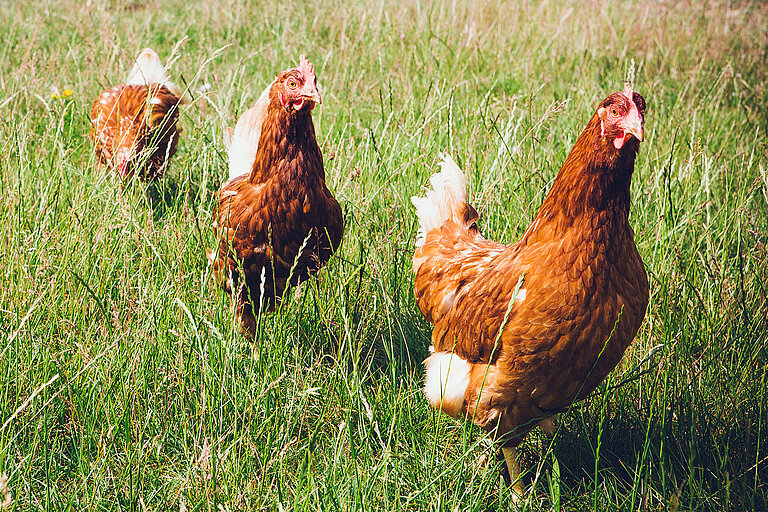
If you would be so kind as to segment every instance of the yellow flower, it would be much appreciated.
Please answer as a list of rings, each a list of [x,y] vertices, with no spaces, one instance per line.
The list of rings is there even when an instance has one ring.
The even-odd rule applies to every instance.
[[[49,96],[53,99],[58,99],[59,97],[59,95],[55,93],[53,93]]]
[[[63,97],[65,98],[70,96],[74,93],[72,92],[74,91],[67,89],[63,91],[62,96]]]

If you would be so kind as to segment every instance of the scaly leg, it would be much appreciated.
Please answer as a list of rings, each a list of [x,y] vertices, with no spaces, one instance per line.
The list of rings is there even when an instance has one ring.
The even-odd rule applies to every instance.
[[[516,448],[502,447],[502,452],[509,472],[513,493],[513,498],[516,503],[524,496],[524,492],[521,477],[521,472],[518,460]]]

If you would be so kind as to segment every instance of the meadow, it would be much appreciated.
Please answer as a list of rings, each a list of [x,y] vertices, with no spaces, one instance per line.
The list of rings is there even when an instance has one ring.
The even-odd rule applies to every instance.
[[[0,2],[0,441],[0,474],[9,477],[0,501],[9,510],[222,510],[515,510],[488,437],[470,424],[433,412],[420,392],[431,329],[414,304],[411,262],[417,222],[409,198],[422,190],[441,150],[450,152],[469,175],[471,197],[486,236],[509,243],[519,238],[535,215],[559,167],[600,100],[622,87],[628,74],[647,101],[646,133],[633,178],[631,221],[651,284],[650,304],[642,328],[621,363],[593,395],[564,413],[554,440],[534,432],[521,447],[529,496],[521,511],[755,511],[768,509],[768,17],[763,2],[584,2],[575,0],[412,2],[385,0],[305,2],[114,1]],[[240,335],[229,298],[215,284],[203,250],[216,242],[211,224],[216,193],[227,173],[222,133],[281,70],[295,65],[303,52],[314,62],[324,100],[313,115],[330,187],[345,210],[344,246],[319,276],[294,290],[276,314],[263,316],[254,341]],[[100,91],[123,80],[136,54],[145,46],[155,48],[191,99],[182,109],[180,148],[162,182],[122,184],[95,161],[88,135],[90,106]]]

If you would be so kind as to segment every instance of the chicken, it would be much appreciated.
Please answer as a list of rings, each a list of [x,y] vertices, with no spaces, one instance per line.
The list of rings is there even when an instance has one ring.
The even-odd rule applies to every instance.
[[[177,86],[170,81],[158,56],[152,49],[145,48],[138,57],[125,83],[102,92],[93,104],[91,118],[91,136],[95,145],[95,150],[101,162],[114,168],[122,178],[130,178],[135,172],[143,179],[148,180],[160,178],[166,169],[168,161],[176,151],[180,131],[177,126],[179,113],[178,106],[181,102],[182,95]]]
[[[299,67],[281,72],[269,87],[265,111],[261,122],[244,126],[231,134],[230,161],[235,150],[254,138],[247,127],[259,130],[258,146],[249,172],[243,174],[236,172],[224,185],[220,193],[215,225],[222,231],[218,252],[208,254],[215,274],[227,292],[236,294],[236,310],[245,332],[253,336],[256,324],[254,313],[263,309],[272,309],[280,299],[289,284],[297,284],[322,267],[341,243],[343,228],[341,208],[326,186],[322,155],[316,139],[311,113],[315,105],[321,102],[313,66],[302,54]]]
[[[413,260],[416,300],[423,315],[433,324],[431,355],[424,362],[426,374],[424,392],[431,406],[452,416],[467,418],[494,436],[500,445],[517,495],[523,495],[515,448],[538,421],[551,428],[551,415],[590,394],[620,360],[642,324],[649,298],[649,283],[629,222],[630,182],[644,129],[645,100],[627,84],[623,92],[614,93],[602,101],[567,157],[535,219],[519,241],[509,246],[485,239],[476,227],[477,213],[467,200],[465,175],[448,155],[442,159],[441,172],[431,177],[432,188],[423,198],[412,198],[421,225]]]

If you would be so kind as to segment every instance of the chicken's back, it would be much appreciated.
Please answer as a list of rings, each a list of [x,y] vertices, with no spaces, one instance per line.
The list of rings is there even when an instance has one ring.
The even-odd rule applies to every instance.
[[[250,173],[252,169],[259,143],[263,123],[266,116],[269,99],[271,84],[263,92],[255,104],[241,115],[234,128],[225,137],[229,160],[229,179],[232,180],[239,176]]]
[[[458,296],[473,282],[488,263],[506,249],[505,245],[485,239],[480,233],[475,223],[478,217],[477,213],[467,200],[467,188],[465,175],[449,155],[441,155],[441,171],[430,178],[432,189],[427,191],[424,197],[413,197],[412,201],[416,209],[419,222],[419,232],[413,260],[416,300],[422,314],[433,324],[437,324],[452,306]]]
[[[163,174],[168,160],[176,151],[179,131],[177,127],[179,98],[166,87],[155,84],[151,86],[130,84],[122,84],[102,92],[92,106],[91,123],[91,137],[94,142],[96,154],[103,163],[114,166],[124,177],[133,172],[129,167],[138,167],[142,178],[158,178]]]
[[[476,227],[469,229],[462,225],[452,221],[446,221],[439,229],[431,231],[426,237],[424,244],[416,250],[414,255],[415,285],[415,297],[420,310],[427,320],[436,325],[441,321],[453,306],[457,298],[473,285],[477,278],[482,275],[497,257],[508,248],[502,244],[487,240],[481,236]]]

